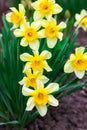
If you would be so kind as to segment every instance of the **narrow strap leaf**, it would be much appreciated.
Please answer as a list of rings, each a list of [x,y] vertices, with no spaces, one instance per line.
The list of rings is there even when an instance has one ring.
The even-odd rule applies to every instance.
[[[19,122],[15,120],[14,121],[4,122],[0,122],[0,126],[2,125],[13,124],[11,125],[18,124],[19,124]]]

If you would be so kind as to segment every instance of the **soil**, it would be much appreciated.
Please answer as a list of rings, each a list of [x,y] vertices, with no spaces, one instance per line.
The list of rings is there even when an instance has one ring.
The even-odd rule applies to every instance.
[[[80,90],[79,91],[61,99],[60,102],[59,106],[57,108],[51,107],[50,108],[48,111],[47,115],[43,118],[39,116],[30,124],[28,125],[26,130],[87,130],[87,86],[86,86]],[[81,30],[80,31],[79,36],[77,40],[78,43],[82,45],[86,45],[87,43],[87,37],[86,39],[87,34],[87,33],[86,33]],[[6,130],[5,127],[1,127],[0,125],[0,130]],[[0,0],[0,1],[4,1],[5,0]]]
[[[3,13],[4,15],[7,11],[9,6],[7,2],[5,1],[7,0],[0,0],[0,31],[1,33],[1,29],[3,25],[2,19]]]

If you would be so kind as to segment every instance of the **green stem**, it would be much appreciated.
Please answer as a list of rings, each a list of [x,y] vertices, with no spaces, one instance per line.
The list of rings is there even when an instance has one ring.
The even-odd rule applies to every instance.
[[[32,122],[39,114],[38,111],[34,112],[31,116],[30,112],[25,111],[23,115],[23,116],[22,120],[20,124],[21,124],[21,128],[24,128],[27,124],[28,123]]]
[[[75,92],[80,89],[85,85],[87,84],[87,80],[86,82],[73,85],[72,85],[70,90],[66,92],[61,95],[58,95],[57,98],[60,99]]]
[[[37,110],[36,112],[33,113],[29,121],[29,123],[33,121],[39,114]]]

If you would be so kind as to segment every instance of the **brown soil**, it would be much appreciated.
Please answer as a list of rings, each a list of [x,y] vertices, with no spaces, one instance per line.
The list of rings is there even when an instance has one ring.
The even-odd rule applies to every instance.
[[[40,117],[40,116],[35,119],[36,120],[32,122],[32,123],[27,126],[27,130],[87,130],[87,86],[84,87],[84,88],[73,94],[63,98],[63,99],[60,100],[60,103],[58,107],[57,108],[51,107],[50,108],[48,111],[47,115],[44,118]],[[81,30],[77,42],[82,45],[86,45],[87,43],[87,33],[86,33]],[[6,0],[1,0],[0,0],[0,7],[1,7],[1,1],[2,1],[2,4],[6,4],[3,2]],[[5,128],[0,126],[0,130],[6,130]],[[3,8],[0,8],[1,10]]]
[[[2,18],[3,14],[5,14],[7,12],[8,8],[8,2],[7,4],[6,0],[0,0],[0,31],[1,33],[1,29],[3,25]]]

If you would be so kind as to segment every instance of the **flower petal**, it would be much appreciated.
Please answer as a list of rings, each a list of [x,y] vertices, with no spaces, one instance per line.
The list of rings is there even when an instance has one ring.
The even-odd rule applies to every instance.
[[[32,72],[32,70],[31,69],[27,69],[27,71],[25,73],[28,78]]]
[[[79,47],[75,49],[75,53],[78,54],[83,54],[83,53],[85,49],[85,47]]]
[[[21,38],[23,39],[21,40],[20,45],[24,47],[28,46],[28,43],[25,38]]]
[[[65,63],[64,68],[64,72],[67,73],[71,73],[75,70],[74,69],[70,61],[69,60]]]
[[[61,29],[67,28],[66,27],[66,23],[62,22],[58,25]]]
[[[19,11],[23,14],[25,14],[25,10],[23,5],[21,4],[19,4]]]
[[[45,38],[46,36],[45,34],[45,30],[43,29],[39,31],[38,34],[38,38]]]
[[[9,22],[11,22],[11,19],[10,19],[12,12],[8,13],[6,15],[6,20]]]
[[[54,48],[57,42],[57,38],[47,38],[47,44],[49,48]]]
[[[29,42],[29,45],[31,49],[38,51],[40,45],[39,40],[36,40],[32,42]]]
[[[49,14],[48,14],[45,16],[47,20],[50,20],[52,16],[52,12]],[[43,15],[43,17],[44,17],[44,16]]]
[[[87,27],[83,26],[85,27],[82,27],[85,32],[87,29]]]
[[[61,12],[63,10],[61,6],[57,4],[55,4],[54,7],[53,14],[57,14]]]
[[[59,84],[57,83],[50,83],[45,89],[49,91],[49,93],[51,93],[57,91],[58,91],[59,87]]]
[[[48,25],[48,20],[43,20],[45,19],[41,20],[41,23],[43,27],[46,27],[47,23]]]
[[[83,17],[87,15],[87,11],[84,9],[82,10],[81,11],[81,16],[83,16]]]
[[[75,56],[76,58],[75,54],[71,54],[70,57],[71,62],[72,61],[75,60]]]
[[[11,11],[18,13],[18,10],[14,7],[10,7]]]
[[[23,86],[22,89],[22,94],[25,96],[31,96],[34,90],[28,88]]]
[[[59,40],[61,41],[63,38],[63,33],[61,32],[59,32],[58,35]]]
[[[27,53],[24,53],[20,55],[20,59],[25,62],[26,61],[30,61],[30,58],[34,57],[33,56]]]
[[[80,79],[82,79],[85,74],[85,71],[83,71],[73,70],[75,71],[75,75]]]
[[[52,106],[58,106],[59,104],[58,100],[54,97],[54,96],[50,95],[48,97],[48,103]]]
[[[18,25],[14,24],[10,30],[14,30],[14,29],[18,28]]]
[[[36,11],[38,6],[38,1],[36,1],[32,3],[31,5]]]
[[[30,63],[31,62],[27,62],[25,65],[23,72],[24,73],[25,73],[31,68]]]
[[[51,17],[48,22],[47,20],[47,22],[52,23],[55,25],[57,25],[57,22],[55,18]]]
[[[44,69],[48,71],[47,72],[53,71],[52,70],[51,68],[46,61],[44,61]]]
[[[52,56],[51,52],[44,50],[40,55],[44,57],[44,59],[50,59]]]
[[[28,83],[27,85],[26,82],[26,77],[22,77],[24,78],[20,81],[19,82],[20,85],[23,85],[23,87],[29,87]]]
[[[27,111],[31,111],[34,107],[35,106],[34,99],[33,97],[30,97],[27,102],[26,112]]]
[[[29,27],[30,27],[30,23],[25,21],[24,22],[20,27],[20,29],[24,31],[25,30]]]
[[[44,88],[44,84],[39,80],[37,80],[37,89],[42,88]]]
[[[55,4],[55,0],[51,0],[52,3]]]
[[[43,105],[36,105],[36,107],[38,111],[42,117],[46,115],[47,111],[47,109],[46,105],[41,106]]]
[[[41,78],[41,80],[44,84],[48,82],[49,80],[46,76],[42,75]]]
[[[84,56],[87,61],[87,52],[83,54],[85,55]]]
[[[38,20],[39,20],[43,18],[43,14],[42,16],[38,11],[36,11],[34,12],[34,16],[33,16],[35,21]]]
[[[15,31],[14,29],[14,35],[17,37],[22,37],[22,31],[20,29],[16,29]]]
[[[76,20],[80,20],[80,15],[78,14],[76,14],[75,17]]]
[[[37,30],[39,30],[41,26],[41,20],[37,20],[39,21],[32,22],[31,27],[33,27]]]
[[[74,24],[75,28],[78,24],[78,23],[77,20]]]
[[[26,77],[22,77],[24,78],[20,81],[19,82],[20,85],[23,85]]]

